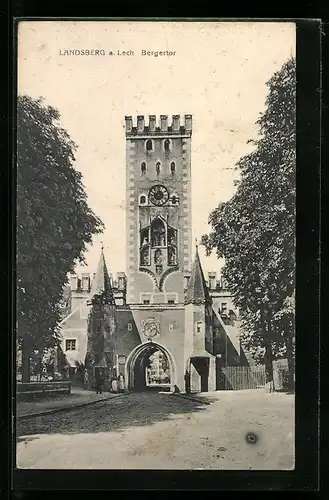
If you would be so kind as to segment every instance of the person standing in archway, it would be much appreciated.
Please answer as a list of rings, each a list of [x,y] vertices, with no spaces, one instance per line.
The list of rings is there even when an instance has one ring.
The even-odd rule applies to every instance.
[[[187,369],[184,376],[185,384],[185,392],[188,396],[191,392],[190,381],[190,375]]]
[[[118,392],[123,393],[125,390],[125,383],[123,374],[119,374],[118,381]]]
[[[113,393],[117,393],[118,391],[118,382],[115,369],[114,371],[113,369],[113,376],[111,382],[111,389]]]

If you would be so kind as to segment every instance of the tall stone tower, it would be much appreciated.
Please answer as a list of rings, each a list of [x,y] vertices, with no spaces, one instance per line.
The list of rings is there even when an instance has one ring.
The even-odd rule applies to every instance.
[[[196,247],[196,252],[191,275],[186,291],[185,302],[185,352],[184,354],[187,372],[190,373],[192,390],[200,390],[203,392],[207,392],[210,386],[213,391],[215,388],[215,366],[213,334],[212,323],[213,318],[212,301],[204,276],[198,252],[198,247]]]
[[[150,304],[183,303],[185,278],[190,270],[191,262],[191,153],[192,115],[186,115],[182,126],[179,115],[174,115],[169,125],[167,115],[161,115],[158,126],[154,115],[150,115],[147,127],[143,116],[137,116],[137,123],[134,127],[132,116],[125,116],[126,152],[126,181],[127,203],[126,211],[127,270],[128,280],[127,301],[131,304]]]
[[[97,270],[92,286],[88,303],[91,308],[88,316],[87,333],[87,350],[85,364],[89,374],[91,384],[93,384],[96,370],[102,371],[108,383],[116,364],[117,323],[116,325],[116,306],[110,277],[107,268],[103,252],[102,250]]]

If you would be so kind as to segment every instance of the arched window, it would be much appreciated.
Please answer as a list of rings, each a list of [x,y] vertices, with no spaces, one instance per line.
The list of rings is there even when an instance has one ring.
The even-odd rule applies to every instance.
[[[166,230],[164,222],[161,219],[157,218],[152,222],[151,229],[151,237],[152,247],[156,247],[165,246],[166,244]]]
[[[172,176],[173,174],[174,176],[176,168],[175,166],[175,162],[172,162],[170,166]]]
[[[164,150],[166,153],[170,152],[170,148],[171,144],[169,139],[165,139],[164,144]]]
[[[146,197],[145,195],[141,195],[140,198],[140,205],[145,205],[146,203]]]
[[[146,142],[146,151],[148,151],[148,152],[153,150],[153,144],[151,139],[148,139]]]
[[[160,174],[161,164],[162,163],[158,162],[156,164],[156,173],[158,177]]]
[[[143,162],[141,164],[141,172],[144,176],[146,172],[146,164],[147,163]]]

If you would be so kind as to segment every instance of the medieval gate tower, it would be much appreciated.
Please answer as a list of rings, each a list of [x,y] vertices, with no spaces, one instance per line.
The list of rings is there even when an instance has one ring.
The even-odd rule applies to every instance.
[[[127,199],[126,214],[127,281],[124,273],[119,273],[117,283],[110,278],[102,251],[98,269],[90,291],[91,310],[89,314],[87,352],[92,366],[106,369],[109,375],[115,373],[124,375],[128,390],[145,390],[150,384],[151,360],[162,358],[161,367],[163,378],[155,383],[170,385],[171,390],[184,389],[184,383],[190,383],[192,390],[214,390],[218,386],[219,362],[223,350],[222,341],[227,339],[227,328],[235,328],[230,318],[219,318],[218,304],[213,302],[212,293],[225,293],[216,280],[216,273],[208,273],[208,285],[205,279],[197,248],[193,252],[191,238],[191,155],[192,115],[185,115],[183,126],[178,115],[174,115],[169,125],[167,115],[161,115],[159,125],[154,115],[150,115],[147,126],[143,116],[137,116],[136,126],[131,116],[125,116],[126,168],[126,193]],[[69,342],[78,317],[83,318],[78,306],[67,318]],[[82,288],[89,289],[82,278]]]
[[[137,116],[137,126],[133,126],[132,116],[125,117],[126,140],[126,156],[127,168],[126,172],[127,212],[126,226],[127,236],[127,275],[128,279],[127,302],[131,304],[184,304],[184,278],[188,276],[191,266],[191,153],[192,115],[185,115],[184,125],[180,125],[180,115],[174,115],[169,125],[167,115],[161,115],[158,127],[155,115],[150,115],[148,127],[143,116]]]

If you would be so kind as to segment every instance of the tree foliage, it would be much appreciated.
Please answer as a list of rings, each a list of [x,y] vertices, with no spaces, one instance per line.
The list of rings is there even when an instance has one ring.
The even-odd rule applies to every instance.
[[[86,245],[92,242],[92,236],[103,231],[103,222],[92,212],[87,203],[87,197],[82,181],[82,175],[74,167],[76,146],[67,133],[59,124],[60,114],[53,107],[44,105],[42,99],[35,100],[27,96],[19,96],[17,110],[17,339],[27,350],[49,348],[57,343],[57,325],[61,317],[61,299],[68,272],[72,271],[77,261],[82,261]]]
[[[240,173],[240,177],[235,194],[228,202],[222,203],[210,214],[209,222],[213,230],[202,238],[208,254],[215,248],[219,258],[225,258],[223,275],[234,295],[235,305],[239,307],[243,329],[242,342],[258,361],[264,361],[267,352],[273,358],[287,356],[290,360],[293,354],[295,268],[295,59],[290,59],[283,66],[267,83],[269,89],[266,101],[266,109],[257,122],[260,134],[257,140],[250,141],[254,147],[251,153],[241,158],[236,166]]]

